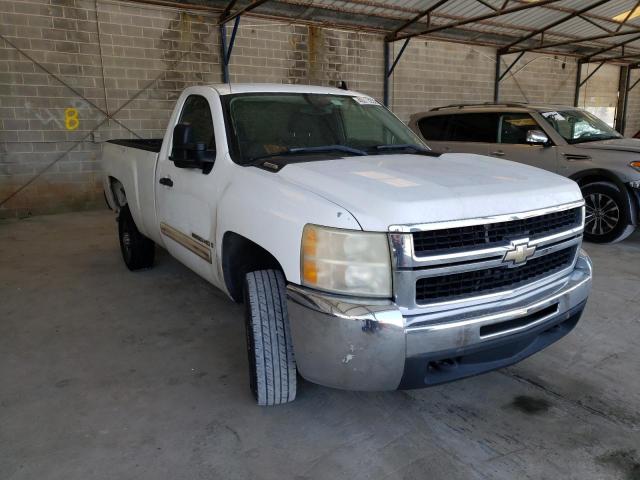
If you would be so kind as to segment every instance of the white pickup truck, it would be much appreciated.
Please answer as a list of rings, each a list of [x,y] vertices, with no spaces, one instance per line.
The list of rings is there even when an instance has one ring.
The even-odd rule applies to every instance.
[[[578,184],[557,175],[521,164],[472,154],[434,154],[395,116],[367,95],[339,89],[292,85],[238,84],[186,88],[178,100],[163,140],[114,140],[103,146],[104,190],[110,207],[118,213],[121,251],[128,269],[148,268],[153,265],[155,244],[164,247],[173,256],[236,301],[245,303],[251,389],[259,405],[272,405],[292,401],[296,394],[296,370],[307,380],[336,388],[363,390],[405,389],[435,385],[511,365],[557,341],[577,325],[591,288],[592,263],[581,248],[584,225],[584,204]]]

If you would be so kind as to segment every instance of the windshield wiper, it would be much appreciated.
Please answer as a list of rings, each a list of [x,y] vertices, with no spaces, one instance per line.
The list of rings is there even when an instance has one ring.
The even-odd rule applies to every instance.
[[[302,147],[288,148],[285,150],[271,154],[255,157],[250,160],[251,164],[269,158],[284,156],[290,156],[294,155],[333,152],[341,152],[359,156],[365,156],[369,154],[363,150],[358,149],[342,145],[337,145],[332,145],[309,147]]]
[[[379,152],[387,151],[400,150],[411,150],[416,153],[436,156],[440,155],[427,148],[416,144],[387,144],[385,145],[377,145],[370,148],[372,148]]]

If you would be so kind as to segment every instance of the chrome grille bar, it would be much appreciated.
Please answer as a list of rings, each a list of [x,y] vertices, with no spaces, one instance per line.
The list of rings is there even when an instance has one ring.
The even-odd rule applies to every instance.
[[[452,304],[467,304],[474,301],[490,300],[496,296],[504,296],[505,292],[515,294],[531,289],[565,275],[574,268],[584,228],[584,202],[580,201],[552,208],[503,216],[497,216],[429,224],[394,226],[390,227],[389,240],[393,257],[395,301],[400,307],[409,311],[443,307]],[[416,302],[416,282],[422,278],[455,274],[505,266],[505,256],[513,247],[512,241],[522,241],[536,248],[529,261],[575,246],[575,254],[572,264],[561,272],[555,272],[544,278],[535,280],[529,285],[520,286],[516,288],[505,288],[504,292],[493,292],[487,295],[478,294],[452,300],[433,301],[422,303]],[[431,230],[513,221],[545,215],[551,212],[558,212],[571,209],[582,209],[578,224],[571,225],[567,230],[532,239],[518,237],[510,238],[498,245],[482,248],[454,249],[449,253],[440,251],[430,255],[419,256],[414,253],[413,234],[423,228]]]

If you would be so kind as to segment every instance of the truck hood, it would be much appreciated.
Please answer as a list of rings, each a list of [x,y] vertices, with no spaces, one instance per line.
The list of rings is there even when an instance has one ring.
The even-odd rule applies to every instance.
[[[433,157],[417,155],[383,155],[355,157],[290,164],[277,173],[291,183],[318,194],[351,212],[365,231],[387,231],[390,225],[438,222],[516,213],[571,203],[583,199],[579,189],[573,181],[540,169],[512,162],[479,155],[457,153]]]
[[[598,141],[581,143],[573,145],[573,147],[584,149],[590,149],[609,150],[625,152],[640,153],[640,139],[624,138],[619,139],[615,139]]]

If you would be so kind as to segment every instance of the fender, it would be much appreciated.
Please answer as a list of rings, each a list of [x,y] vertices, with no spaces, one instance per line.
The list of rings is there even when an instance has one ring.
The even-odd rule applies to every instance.
[[[592,183],[604,180],[613,184],[617,187],[619,191],[626,194],[627,203],[624,207],[624,212],[630,225],[638,226],[638,200],[634,194],[629,189],[625,183],[621,181],[616,174],[608,170],[595,168],[578,172],[568,177],[577,182],[580,187]]]
[[[218,214],[218,225],[216,231],[216,244],[219,271],[222,279],[222,249],[224,233],[231,232],[240,235],[260,246],[275,258],[281,266],[287,281],[300,284],[300,250],[303,228],[308,222],[343,229],[362,230],[354,217],[345,209],[303,188],[291,184],[274,173],[267,172],[256,167],[237,168],[217,206]]]

